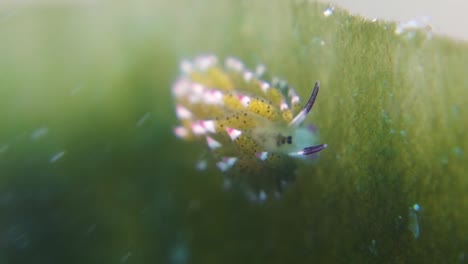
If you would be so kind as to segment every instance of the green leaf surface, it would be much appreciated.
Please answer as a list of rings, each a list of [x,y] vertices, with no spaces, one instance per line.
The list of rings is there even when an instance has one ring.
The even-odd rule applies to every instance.
[[[468,111],[468,44],[418,30],[395,34],[396,23],[371,21],[336,8],[330,16],[323,15],[328,5],[307,1],[206,1],[137,2],[130,4],[73,4],[0,7],[0,262],[114,263],[119,262],[150,263],[466,263],[468,243]],[[172,135],[176,122],[170,88],[177,75],[180,60],[205,53],[239,57],[251,68],[263,62],[271,74],[286,79],[302,97],[307,97],[315,81],[320,80],[321,90],[308,122],[317,126],[322,141],[329,146],[314,164],[300,164],[296,183],[278,200],[270,199],[263,205],[249,202],[240,192],[223,190],[221,174],[213,168],[205,172],[195,171],[195,162],[204,154],[202,145],[180,141]]]

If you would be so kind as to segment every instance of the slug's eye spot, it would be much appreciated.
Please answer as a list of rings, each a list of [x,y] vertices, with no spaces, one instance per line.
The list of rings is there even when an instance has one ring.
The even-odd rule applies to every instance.
[[[276,143],[278,147],[285,144],[292,144],[292,136],[284,136],[280,134],[278,134],[276,138]]]

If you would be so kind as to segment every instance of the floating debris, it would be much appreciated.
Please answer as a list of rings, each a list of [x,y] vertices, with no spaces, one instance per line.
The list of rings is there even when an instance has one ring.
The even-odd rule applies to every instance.
[[[11,246],[18,250],[24,250],[29,247],[30,247],[31,243],[30,234],[24,230],[24,228],[23,224],[19,223],[20,224],[15,224],[9,227],[4,231],[4,237],[2,233],[2,239],[7,239],[7,243],[9,242]]]
[[[65,155],[65,151],[62,151],[58,153],[51,157],[50,162],[50,163],[54,163],[58,161],[60,159]]]
[[[136,126],[138,127],[142,126],[151,116],[152,115],[148,112],[147,112],[137,121]]]
[[[387,111],[383,109],[381,111],[381,116],[384,120],[385,121],[390,121],[391,123],[391,119]]]
[[[94,232],[96,228],[97,225],[95,224],[90,225],[85,231],[84,234],[87,236]]]
[[[460,252],[458,255],[458,262],[461,263],[466,263],[464,262],[466,259],[466,254],[464,252]]]
[[[414,37],[417,31],[419,31],[423,32],[429,40],[432,36],[432,27],[430,24],[430,18],[427,16],[421,16],[423,17],[416,18],[411,20],[398,23],[395,30],[395,34],[400,35],[406,34],[410,38]]]
[[[37,140],[45,136],[49,131],[50,130],[46,127],[40,127],[32,132],[30,138],[33,140]]]
[[[395,219],[395,228],[396,230],[400,230],[404,222],[403,221],[403,217],[400,215],[398,215]]]
[[[454,148],[453,151],[456,157],[458,158],[462,158],[463,156],[463,149],[460,147],[458,146]],[[1,153],[1,148],[0,151]]]
[[[124,255],[122,256],[120,260],[122,262],[120,263],[124,263],[127,262],[130,257],[132,254],[132,252],[128,251],[130,252],[128,252]]]
[[[325,17],[329,17],[329,16],[333,15],[335,8],[334,6],[329,6],[331,7],[327,7],[324,11],[323,14]]]
[[[419,218],[418,213],[421,209],[420,205],[416,203],[411,207],[409,208],[408,213],[408,228],[411,232],[413,234],[413,238],[417,240],[420,236],[421,230],[420,231]]]
[[[173,264],[184,264],[189,262],[190,256],[189,248],[187,247],[186,242],[181,240],[174,245],[170,252],[170,263]]]
[[[17,11],[11,11],[7,12],[3,12],[1,15],[0,13],[0,22],[2,23],[6,21],[8,19],[9,19],[15,15],[16,15]]]
[[[326,44],[325,40],[322,39],[322,38],[315,36],[311,38],[313,39],[311,40],[313,44],[319,44],[321,46],[325,46]]]
[[[81,84],[76,85],[73,89],[70,90],[70,95],[71,97],[75,96],[78,92],[80,92],[84,86],[85,85],[81,83]]]
[[[375,239],[373,239],[372,238],[371,243],[368,247],[369,250],[373,255],[378,256],[377,243]]]
[[[10,146],[6,144],[1,146],[0,147],[0,153],[3,153],[7,151],[9,147]]]
[[[199,160],[196,165],[196,169],[200,171],[206,170],[208,165],[208,164],[207,160],[203,159],[204,160]]]
[[[267,195],[265,191],[261,190],[258,196],[259,201],[262,202],[266,201],[267,199]]]
[[[451,109],[451,113],[453,118],[459,118],[460,116],[460,108],[456,105],[452,105]]]
[[[448,165],[449,161],[449,157],[447,155],[443,155],[439,160],[442,165]]]
[[[223,180],[223,189],[226,190],[231,190],[232,186],[232,180],[226,177]]]

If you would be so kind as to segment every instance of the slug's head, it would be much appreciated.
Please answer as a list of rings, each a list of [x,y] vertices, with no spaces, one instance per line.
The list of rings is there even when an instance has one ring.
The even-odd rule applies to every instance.
[[[255,200],[264,201],[268,193],[280,194],[289,183],[294,181],[296,166],[294,158],[307,158],[327,147],[327,144],[318,144],[318,136],[315,130],[303,125],[318,95],[319,83],[315,83],[312,93],[305,105],[300,105],[300,98],[296,91],[284,81],[274,77],[270,82],[265,80],[265,67],[260,65],[253,71],[246,68],[242,62],[234,58],[227,58],[223,66],[218,64],[217,57],[210,55],[203,55],[192,61],[184,61],[181,66],[181,75],[173,85],[172,92],[176,102],[175,112],[181,124],[173,130],[176,136],[183,139],[193,141],[200,140],[205,143],[217,168],[223,173],[226,185],[230,186],[231,180],[239,183],[248,193],[252,193]],[[206,168],[207,160],[203,159],[196,167],[200,169]]]
[[[316,82],[312,93],[307,103],[301,111],[293,119],[286,127],[276,126],[271,128],[269,125],[259,126],[252,131],[252,137],[262,144],[265,150],[269,152],[281,152],[296,157],[304,157],[318,152],[326,148],[328,144],[310,145],[317,142],[317,137],[313,128],[309,127],[303,127],[302,124],[311,110],[317,96],[319,89],[319,83]]]

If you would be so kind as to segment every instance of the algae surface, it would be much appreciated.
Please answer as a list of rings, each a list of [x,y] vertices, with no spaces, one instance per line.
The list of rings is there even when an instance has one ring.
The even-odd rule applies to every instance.
[[[468,245],[468,138],[466,128],[468,121],[468,45],[420,31],[395,34],[395,24],[352,16],[338,8],[329,16],[324,15],[327,5],[304,1],[275,1],[250,2],[188,1],[104,5],[104,4],[10,6],[0,8],[0,213],[0,262],[79,263],[240,263],[307,263],[311,262],[368,263],[465,263]],[[202,146],[177,140],[171,130],[177,124],[169,88],[178,75],[178,64],[181,59],[208,52],[222,57],[230,55],[240,58],[250,67],[263,62],[272,74],[285,78],[305,98],[315,81],[320,80],[321,91],[308,122],[318,127],[322,141],[330,145],[314,165],[301,164],[296,182],[280,200],[270,200],[262,206],[249,202],[239,192],[224,192],[219,171],[197,172],[193,166],[203,152]]]

